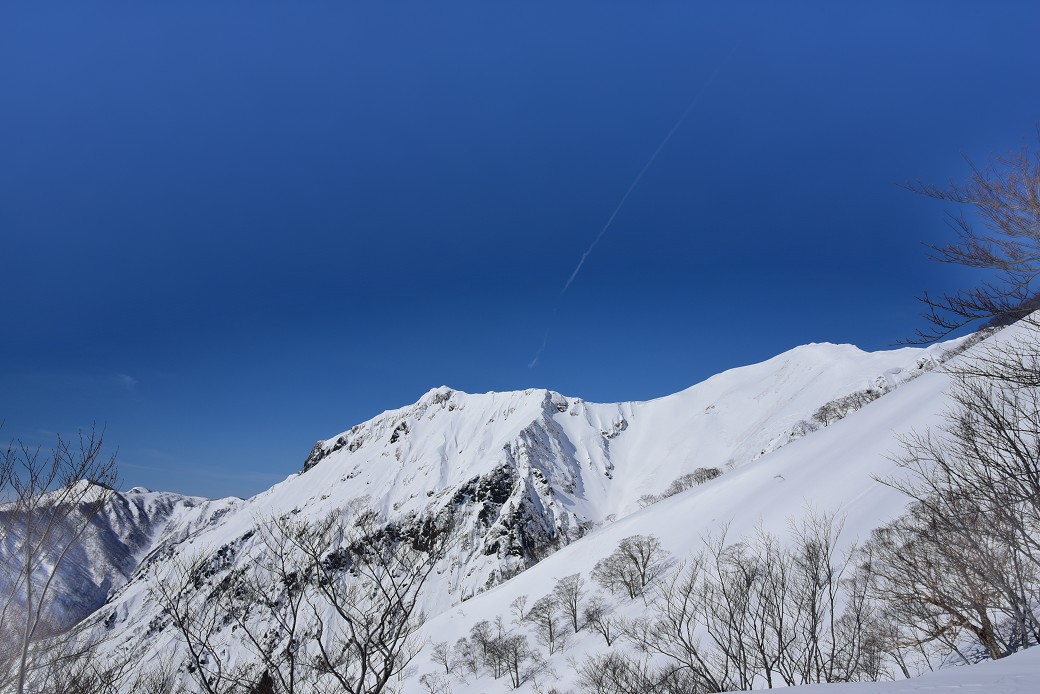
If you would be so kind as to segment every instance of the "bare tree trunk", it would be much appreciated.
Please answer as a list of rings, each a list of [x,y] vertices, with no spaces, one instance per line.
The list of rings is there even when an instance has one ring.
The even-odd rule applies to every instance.
[[[11,638],[17,630],[14,664],[14,691],[23,694],[30,685],[30,676],[35,667],[34,645],[40,638],[53,636],[56,628],[69,628],[67,624],[47,624],[51,607],[51,589],[69,553],[79,546],[95,517],[109,500],[115,478],[115,458],[102,457],[103,435],[93,431],[80,435],[78,450],[60,436],[49,456],[43,457],[39,448],[33,449],[21,443],[9,445],[0,459],[0,496],[11,500],[0,506],[0,511],[4,516],[0,536],[9,541],[20,567],[11,574],[11,594],[6,597],[0,616],[0,637]],[[6,623],[12,611],[20,620],[15,630]]]

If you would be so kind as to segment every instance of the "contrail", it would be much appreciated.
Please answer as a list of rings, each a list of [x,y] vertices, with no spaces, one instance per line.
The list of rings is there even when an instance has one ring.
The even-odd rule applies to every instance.
[[[561,291],[560,296],[564,294],[576,278],[584,263],[595,247],[603,237],[635,188],[652,165],[657,157],[693,110],[704,93],[711,85],[719,73],[729,62],[739,43],[739,39],[732,47],[726,57],[715,69],[694,96],[685,110],[665,136],[636,176],[622,197],[603,227],[593,241],[582,255],[577,265]]]
[[[536,366],[538,362],[540,357],[544,351],[547,345],[548,335],[548,331],[546,331],[543,337],[543,341],[541,345],[537,351],[534,357],[528,364],[528,369],[532,369]]]
[[[712,84],[720,72],[731,60],[742,39],[738,38],[729,51],[725,58],[714,70],[693,97],[683,112],[658,145],[623,195],[600,231],[582,255],[577,265],[567,280],[559,295],[562,297],[577,277],[585,262],[612,224],[629,197],[658,156],[695,108],[706,91]],[[548,344],[549,330],[544,333],[542,344],[527,366],[531,370],[537,365]]]

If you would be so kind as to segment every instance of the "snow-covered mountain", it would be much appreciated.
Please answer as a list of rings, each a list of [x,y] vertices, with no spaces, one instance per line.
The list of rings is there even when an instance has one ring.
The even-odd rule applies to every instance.
[[[445,595],[450,602],[465,599],[515,573],[608,520],[619,518],[639,509],[641,496],[663,493],[674,480],[699,468],[728,469],[748,463],[802,435],[813,413],[824,403],[856,391],[886,392],[931,365],[933,353],[915,348],[869,354],[849,345],[816,344],[795,348],[766,362],[725,372],[675,395],[647,402],[598,404],[544,390],[470,395],[444,387],[431,390],[412,406],[392,411],[317,444],[304,465],[305,472],[250,500],[250,505],[275,513],[302,509],[317,516],[350,500],[367,505],[389,518],[405,518],[448,505],[467,509],[466,531],[474,545]]]
[[[252,533],[264,518],[289,515],[314,521],[342,508],[372,508],[385,520],[405,524],[449,508],[460,518],[464,540],[428,583],[423,600],[431,634],[465,633],[473,614],[505,612],[514,593],[535,593],[553,577],[581,565],[585,570],[619,538],[648,527],[678,546],[699,534],[709,522],[734,515],[782,517],[782,512],[814,498],[822,474],[829,481],[829,498],[854,503],[870,477],[850,462],[851,455],[876,454],[891,439],[887,428],[862,429],[852,442],[848,427],[831,427],[814,433],[813,414],[823,405],[853,393],[870,393],[868,409],[889,413],[885,427],[907,418],[899,406],[903,389],[924,392],[929,403],[942,388],[942,377],[907,383],[930,371],[945,346],[868,353],[849,345],[815,344],[798,347],[765,362],[724,372],[677,394],[646,402],[599,404],[545,390],[470,395],[444,387],[433,389],[411,406],[387,412],[315,445],[301,471],[250,500],[181,506],[158,542],[149,542],[150,554],[96,615],[116,637],[110,644],[130,660],[144,660],[178,642],[148,590],[177,556],[220,555],[222,572],[251,565],[265,549]],[[717,469],[722,475],[708,484],[641,510],[648,496],[661,496],[676,479],[702,468]],[[521,577],[485,594],[508,578],[525,571]],[[201,598],[219,576],[199,588]],[[832,446],[820,454],[814,443]],[[909,408],[921,409],[920,397]]]
[[[69,544],[70,551],[62,560],[49,589],[52,596],[44,621],[59,629],[69,626],[105,604],[111,593],[122,587],[156,544],[171,538],[183,537],[192,530],[183,523],[196,515],[188,512],[206,508],[216,503],[205,499],[137,487],[125,492],[110,491],[108,500],[87,526],[78,541]],[[4,529],[0,546],[4,555],[4,565],[11,569],[20,568],[19,558],[10,556],[24,534],[24,522],[11,505],[0,505],[0,522]],[[55,518],[70,525],[69,531],[51,531],[55,537],[70,537],[78,533],[83,520],[75,511],[67,515],[57,513]],[[16,579],[13,570],[0,572],[0,595],[20,595],[22,591],[13,591],[11,582]],[[45,561],[37,578],[37,593],[47,578]]]
[[[77,616],[110,594],[92,618],[107,632],[106,651],[140,665],[180,647],[177,636],[150,589],[180,560],[200,556],[213,558],[211,574],[194,584],[195,598],[204,601],[226,575],[251,568],[268,549],[256,536],[257,526],[273,516],[315,521],[330,513],[366,507],[401,528],[449,509],[458,518],[463,539],[429,579],[420,605],[431,618],[424,629],[430,640],[454,642],[479,620],[509,613],[509,605],[519,595],[541,596],[563,575],[585,572],[627,535],[653,533],[678,558],[692,550],[703,535],[727,521],[738,534],[761,522],[777,528],[809,506],[845,513],[851,534],[865,532],[898,513],[904,500],[872,479],[892,468],[888,458],[898,433],[931,422],[941,408],[947,378],[934,369],[951,344],[868,353],[849,345],[815,344],[798,347],[765,362],[724,372],[677,394],[645,402],[598,404],[546,390],[469,394],[443,387],[431,390],[413,405],[387,412],[317,444],[298,473],[249,500],[204,501],[137,490],[117,495],[101,520],[98,538],[69,571],[90,578],[91,598],[62,605]],[[566,669],[564,660],[598,648],[595,641],[584,635],[548,666],[550,672]],[[414,662],[405,691],[420,691],[417,678],[436,669],[427,648]],[[714,470],[712,480],[676,495],[676,481],[700,469]],[[504,682],[474,679],[451,686],[453,691],[498,691]],[[249,660],[249,652],[226,633],[225,653],[232,660]],[[819,417],[820,407],[838,402],[840,415]]]
[[[635,535],[655,535],[674,560],[681,561],[704,549],[704,539],[725,529],[730,542],[752,535],[760,527],[783,538],[791,524],[812,512],[844,519],[839,550],[867,537],[870,531],[902,512],[907,500],[902,494],[874,479],[895,473],[895,465],[890,458],[898,449],[898,437],[937,422],[945,401],[948,378],[940,372],[929,371],[828,427],[800,438],[749,463],[740,464],[715,479],[620,518],[550,556],[517,578],[433,617],[422,631],[431,642],[456,643],[478,622],[502,617],[510,622],[513,602],[526,595],[529,603],[549,593],[560,579],[579,572],[594,589],[590,571],[597,561],[611,554],[623,538]],[[528,683],[526,691],[536,691],[537,684],[555,683],[561,691],[573,690],[575,673],[571,661],[605,651],[601,635],[585,630],[569,637],[566,649],[548,657],[542,681]],[[451,682],[451,692],[506,691],[505,685],[486,676]],[[615,617],[636,618],[644,613],[643,601],[613,600],[610,608]],[[442,671],[429,648],[416,659],[415,676]],[[408,691],[420,691],[414,678]]]

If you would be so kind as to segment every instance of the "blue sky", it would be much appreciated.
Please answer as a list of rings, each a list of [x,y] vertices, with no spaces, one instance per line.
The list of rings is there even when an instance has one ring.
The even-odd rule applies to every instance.
[[[899,189],[898,182],[962,177],[961,151],[975,158],[1022,143],[1040,117],[1037,3],[942,3],[446,2],[349,2],[5,3],[0,11],[0,222],[4,335],[0,343],[0,437],[42,444],[96,421],[119,452],[122,483],[207,495],[250,495],[297,470],[313,443],[443,384],[471,392],[543,387],[598,401],[646,399],[674,392],[723,369],[760,360],[809,341],[853,342],[866,349],[883,349],[921,325],[915,294],[961,286],[973,278],[928,263],[922,243],[948,239],[942,206]],[[699,91],[702,95],[636,187],[565,293],[564,284],[652,153]]]

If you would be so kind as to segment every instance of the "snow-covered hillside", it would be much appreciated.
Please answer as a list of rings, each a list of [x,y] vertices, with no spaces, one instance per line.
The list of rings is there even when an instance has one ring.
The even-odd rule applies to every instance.
[[[440,640],[465,633],[476,617],[508,612],[508,603],[519,593],[537,594],[556,577],[588,568],[628,533],[658,533],[679,556],[703,533],[724,520],[735,519],[739,531],[760,519],[776,524],[808,503],[835,503],[864,529],[897,510],[899,500],[875,493],[870,474],[880,468],[893,431],[933,410],[945,380],[931,371],[944,346],[868,353],[849,345],[815,344],[796,348],[765,362],[727,371],[679,393],[648,402],[598,404],[544,390],[470,395],[444,387],[431,390],[414,405],[385,413],[316,445],[300,473],[249,500],[182,508],[171,523],[181,532],[168,533],[97,615],[114,637],[108,645],[132,661],[143,661],[178,642],[148,590],[180,556],[220,556],[220,572],[250,566],[265,549],[252,532],[266,517],[285,516],[316,520],[335,510],[369,508],[402,525],[446,508],[455,511],[465,539],[428,583],[421,606],[432,617],[427,633]],[[807,423],[818,408],[851,392],[885,395],[845,421],[815,432]],[[704,485],[641,510],[640,497],[662,494],[674,480],[699,468],[718,468],[722,476]],[[494,689],[500,682],[472,682],[472,692]],[[219,578],[199,587],[200,599]],[[416,676],[428,667],[422,654]],[[525,570],[515,581],[501,582]]]
[[[450,512],[459,524],[461,539],[429,578],[419,604],[429,618],[421,633],[427,642],[453,644],[478,622],[502,616],[505,629],[525,632],[532,627],[511,618],[517,597],[533,601],[549,592],[560,578],[577,573],[589,581],[592,566],[631,534],[655,535],[676,562],[701,549],[704,538],[726,526],[734,539],[761,527],[782,536],[789,520],[804,517],[809,509],[845,518],[841,543],[850,544],[903,510],[906,499],[874,479],[890,473],[899,435],[937,422],[949,381],[937,367],[953,344],[867,353],[849,345],[815,344],[795,348],[763,363],[729,370],[676,394],[646,402],[599,404],[545,390],[469,394],[443,387],[429,391],[413,405],[384,413],[315,445],[300,472],[251,499],[200,500],[138,489],[113,496],[86,548],[62,570],[59,609],[77,617],[104,602],[90,618],[107,637],[102,648],[110,656],[143,668],[181,649],[179,637],[153,593],[155,586],[169,582],[171,569],[202,556],[208,567],[189,584],[187,600],[203,603],[231,577],[248,573],[271,551],[256,529],[271,517],[311,523],[332,514],[372,510],[397,528],[417,527],[423,519]],[[575,689],[577,660],[603,650],[603,639],[584,629],[552,654],[520,690]],[[427,690],[443,667],[426,647],[401,677],[403,691]],[[484,692],[510,689],[508,679],[472,673],[440,682],[442,691]],[[218,632],[221,657],[239,665],[254,658],[231,628]],[[636,616],[642,602],[605,598],[615,616]],[[673,482],[705,468],[713,477],[682,492]],[[184,690],[192,691],[191,678],[182,670]]]
[[[113,591],[121,588],[154,546],[168,538],[183,536],[192,531],[182,523],[195,511],[218,502],[166,492],[155,492],[139,487],[126,492],[112,491],[108,500],[86,528],[80,540],[71,544],[69,553],[63,559],[50,587],[53,600],[43,619],[58,628],[66,627],[102,606]],[[2,549],[5,567],[19,567],[18,557],[9,556],[24,534],[23,523],[9,504],[0,506],[0,521],[4,528]],[[20,595],[20,591],[12,591],[12,571],[0,572],[0,595]],[[54,536],[67,536],[77,531],[81,520],[74,513],[67,520],[76,526],[68,532],[54,531]],[[48,577],[41,571],[37,579],[37,592]]]
[[[850,683],[800,686],[792,690],[797,694],[963,694],[968,691],[982,694],[1031,694],[1036,691],[1040,668],[1040,648],[1031,648],[1000,660],[984,662],[968,667],[952,667],[935,672],[930,672],[913,679],[890,682]]]
[[[897,450],[897,435],[932,425],[943,406],[947,376],[930,371],[835,423],[723,474],[718,478],[612,522],[540,562],[523,575],[431,619],[423,630],[430,641],[452,643],[468,634],[475,622],[503,617],[509,624],[514,600],[525,595],[532,601],[550,592],[559,579],[578,572],[594,587],[589,575],[595,562],[609,555],[625,536],[655,534],[675,560],[681,560],[703,548],[703,539],[727,526],[731,541],[753,533],[758,526],[783,537],[789,521],[802,518],[810,511],[844,517],[843,544],[848,546],[903,510],[906,497],[873,479],[895,471],[889,456]],[[586,629],[571,637],[567,647],[548,657],[540,682],[536,676],[525,687],[528,692],[552,682],[563,691],[573,687],[575,674],[568,661],[604,650],[602,637]],[[450,692],[478,692],[507,690],[507,683],[482,676],[452,682]],[[636,617],[645,609],[643,602],[620,599],[611,604],[617,616]],[[430,649],[419,655],[414,677],[439,672]],[[835,353],[834,347],[805,347],[819,355]],[[416,679],[406,689],[419,691]],[[765,384],[758,394],[773,392]],[[661,446],[658,454],[667,454],[669,448]],[[514,624],[512,628],[526,630],[528,626]]]

